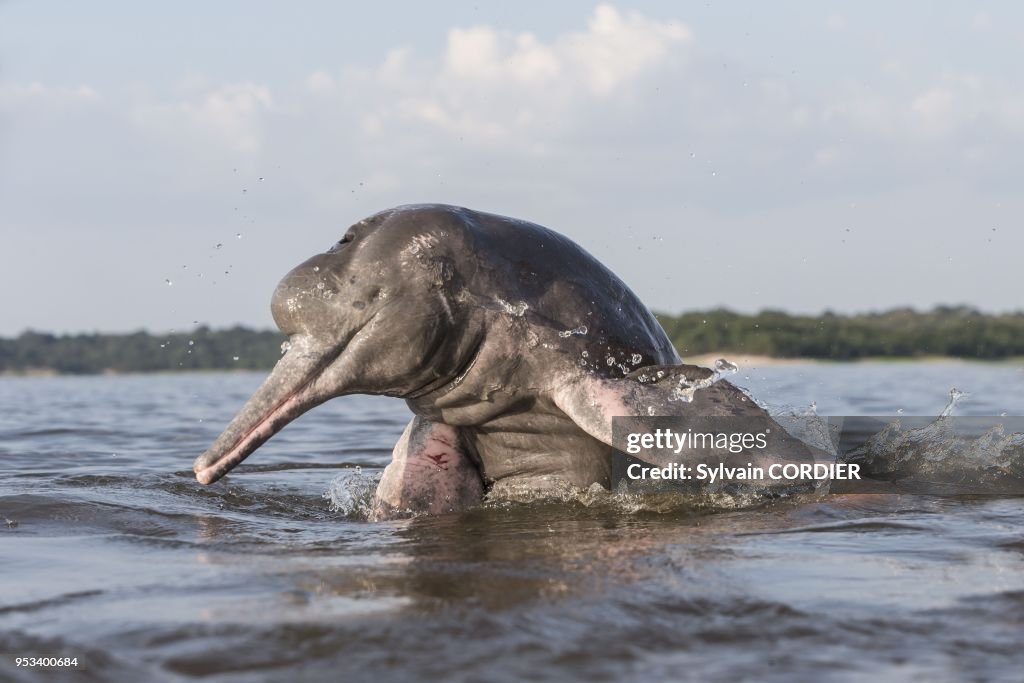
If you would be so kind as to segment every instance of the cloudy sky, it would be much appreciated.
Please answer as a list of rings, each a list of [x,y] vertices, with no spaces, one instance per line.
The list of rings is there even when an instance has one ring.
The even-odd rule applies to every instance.
[[[1018,3],[594,2],[188,2],[168,3],[11,1],[0,6],[0,335],[30,328],[57,331],[183,329],[200,323],[271,326],[268,301],[277,280],[297,262],[335,242],[350,223],[393,204],[438,201],[526,218],[566,233],[609,265],[653,308],[670,312],[723,305],[742,311],[776,308],[799,312],[875,310],[894,306],[966,303],[991,311],[1024,309],[1021,267],[1024,251],[1024,6]]]

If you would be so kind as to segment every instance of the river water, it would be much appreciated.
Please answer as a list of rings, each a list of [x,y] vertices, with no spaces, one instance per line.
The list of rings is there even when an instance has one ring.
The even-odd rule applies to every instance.
[[[153,681],[474,681],[565,680],[610,681],[903,681],[1022,680],[1024,666],[1024,499],[879,495],[805,497],[738,509],[677,505],[663,509],[601,496],[516,503],[498,500],[462,514],[375,524],[362,521],[361,509],[409,416],[401,400],[350,396],[319,407],[284,430],[220,483],[207,489],[194,482],[191,465],[261,381],[263,374],[181,374],[177,375],[0,379],[0,680]],[[733,380],[772,405],[801,407],[814,401],[821,415],[939,414],[953,385],[972,394],[957,406],[958,415],[1024,415],[1024,368],[1013,364],[889,363],[742,369]],[[75,655],[79,671],[33,671],[15,666],[15,656]]]

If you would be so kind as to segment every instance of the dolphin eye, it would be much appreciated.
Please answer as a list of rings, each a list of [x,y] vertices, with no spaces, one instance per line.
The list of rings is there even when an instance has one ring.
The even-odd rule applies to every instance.
[[[347,232],[343,237],[343,238],[333,245],[328,251],[328,253],[333,253],[346,244],[352,242],[354,238],[354,234],[351,232]]]

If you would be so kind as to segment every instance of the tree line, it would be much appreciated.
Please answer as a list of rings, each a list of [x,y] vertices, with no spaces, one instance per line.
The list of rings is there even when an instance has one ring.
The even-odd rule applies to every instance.
[[[994,315],[963,307],[939,307],[926,313],[902,308],[879,313],[840,315],[829,312],[819,316],[804,316],[769,310],[754,314],[742,314],[723,309],[673,315],[659,314],[658,318],[682,357],[714,352],[732,352],[788,358],[851,360],[872,357],[904,358],[940,356],[985,360],[1024,357],[1024,313]],[[282,335],[276,332],[253,330],[241,326],[216,331],[204,326],[192,331],[160,335],[140,331],[129,334],[91,334],[57,335],[28,331],[14,338],[0,339],[0,373],[46,371],[67,374],[89,374],[107,372],[149,372],[191,370],[263,370],[272,367],[281,354]]]
[[[676,315],[658,315],[659,320],[682,356],[718,351],[730,351],[784,358],[851,360],[872,357],[905,358],[940,356],[968,359],[995,360],[1024,356],[1024,312],[996,315],[984,314],[972,308],[943,306],[924,313],[904,308],[878,313],[840,315],[830,312],[817,316],[792,315],[779,311],[766,310],[754,315],[744,315],[722,309]]]

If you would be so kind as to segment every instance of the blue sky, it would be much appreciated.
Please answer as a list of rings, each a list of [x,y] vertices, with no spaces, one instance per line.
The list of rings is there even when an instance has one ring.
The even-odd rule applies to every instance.
[[[350,223],[390,205],[427,201],[448,202],[534,220],[567,234],[603,260],[655,310],[677,311],[723,305],[747,312],[767,307],[802,312],[875,310],[895,306],[962,302],[992,311],[1020,309],[1024,162],[1024,8],[1015,3],[593,3],[259,3],[11,2],[0,4],[0,231],[0,332],[159,329],[237,323],[270,327],[268,299],[278,279],[296,263],[333,243]]]

